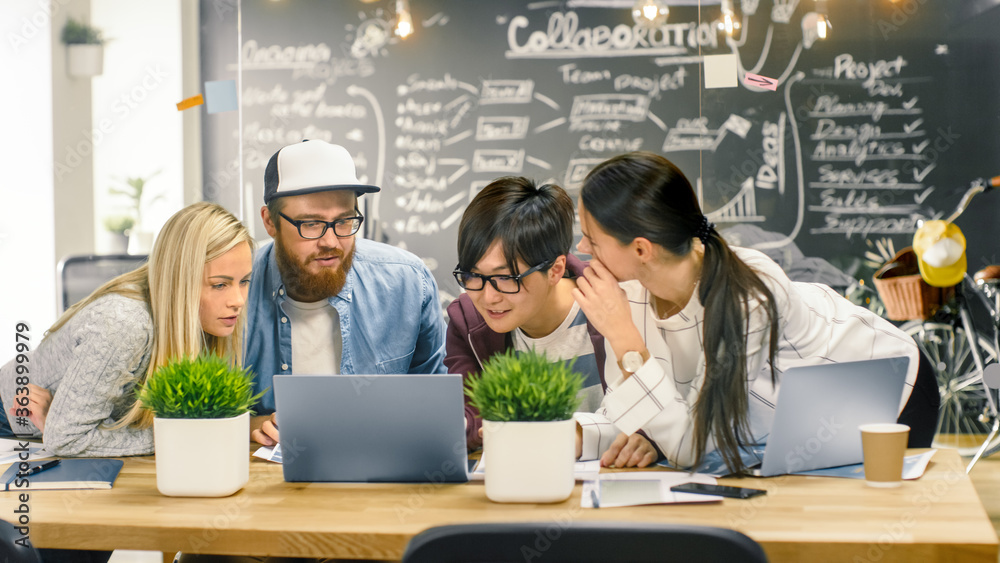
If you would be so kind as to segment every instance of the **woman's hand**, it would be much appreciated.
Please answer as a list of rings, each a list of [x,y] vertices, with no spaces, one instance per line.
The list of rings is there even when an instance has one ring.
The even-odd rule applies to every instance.
[[[630,435],[620,433],[601,457],[601,467],[613,466],[618,468],[633,467],[645,467],[655,462],[658,457],[656,450],[650,441],[638,433]]]
[[[611,346],[618,360],[626,352],[631,350],[640,351],[645,350],[645,344],[639,331],[632,320],[630,307],[625,293],[614,276],[601,261],[593,258],[581,277],[577,278],[577,287],[571,292],[589,321]]]
[[[30,412],[27,417],[40,431],[44,431],[45,422],[52,400],[53,395],[49,390],[30,383],[27,384],[28,392],[28,405],[25,407],[19,407],[16,403],[9,413],[9,417],[12,421],[16,415],[16,411],[25,408]]]

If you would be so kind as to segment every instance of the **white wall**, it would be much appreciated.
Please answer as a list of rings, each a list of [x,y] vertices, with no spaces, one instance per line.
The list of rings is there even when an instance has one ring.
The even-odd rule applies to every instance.
[[[126,177],[147,177],[160,170],[147,184],[142,209],[142,230],[157,233],[166,220],[184,205],[183,115],[176,108],[176,103],[200,90],[189,93],[182,93],[181,0],[136,1],[132,0],[91,0],[91,20],[111,40],[106,45],[104,75],[93,79],[93,121],[95,126],[111,130],[94,150],[94,230],[98,252],[108,252],[103,218],[124,211],[122,197],[108,195],[111,186],[123,187]]]
[[[0,160],[5,176],[0,185],[0,200],[4,209],[0,226],[0,327],[4,340],[0,347],[0,364],[14,356],[14,331],[16,322],[26,321],[31,325],[32,350],[55,318],[55,268],[54,245],[52,73],[53,61],[50,15],[37,0],[4,0],[0,6],[0,66],[3,70],[7,87],[0,89],[0,107],[4,108],[4,134],[0,136]]]

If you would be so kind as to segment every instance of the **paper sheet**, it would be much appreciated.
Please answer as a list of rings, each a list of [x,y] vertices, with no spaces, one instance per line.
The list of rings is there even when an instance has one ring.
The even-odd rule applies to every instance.
[[[273,447],[261,447],[254,452],[253,456],[273,462],[278,463],[282,463],[282,457],[280,444]]]
[[[904,457],[903,476],[903,480],[912,480],[920,478],[924,473],[929,462],[937,450],[936,449],[920,454],[916,454]],[[794,473],[798,475],[821,476],[861,479],[865,478],[863,463],[851,465],[831,468],[821,469]]]
[[[599,479],[584,481],[581,499],[581,508],[594,508],[596,500],[600,508],[656,504],[709,502],[722,501],[722,496],[672,492],[670,488],[681,483],[694,482],[709,484],[716,484],[717,480],[712,476],[694,473],[654,471],[642,471],[638,472],[622,472],[601,474]]]
[[[16,439],[0,438],[0,465],[23,461],[20,456],[23,452],[14,450],[25,442]],[[31,442],[28,446],[28,455],[30,461],[45,459],[55,457],[52,453],[45,450],[41,444]]]

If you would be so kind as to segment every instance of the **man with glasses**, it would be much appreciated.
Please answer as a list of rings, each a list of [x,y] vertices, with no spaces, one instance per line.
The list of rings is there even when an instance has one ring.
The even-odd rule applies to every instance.
[[[479,373],[484,362],[492,356],[512,348],[518,351],[536,349],[555,361],[575,361],[574,369],[586,376],[580,411],[591,412],[598,408],[603,397],[604,340],[583,314],[571,293],[586,265],[569,252],[573,241],[574,205],[563,188],[549,184],[539,186],[524,177],[505,177],[493,181],[476,196],[465,211],[459,227],[458,242],[459,263],[453,275],[465,292],[447,308],[449,317],[446,364],[450,372],[469,376]],[[467,443],[470,449],[481,445],[481,420],[477,410],[466,401]],[[618,433],[607,424],[605,442],[593,444],[599,451],[584,452],[586,459],[595,459]],[[655,449],[646,441],[643,454],[649,453],[647,464],[657,459]],[[585,415],[577,415],[580,424],[598,432]]]
[[[366,374],[444,373],[444,328],[436,282],[421,260],[407,251],[369,240],[355,238],[364,220],[358,208],[358,196],[381,189],[358,181],[353,160],[345,148],[316,139],[283,147],[270,159],[265,171],[264,207],[260,210],[264,226],[274,242],[257,251],[248,299],[248,323],[244,363],[255,375],[255,391],[271,388],[273,374]],[[257,416],[253,423],[253,439],[268,446],[277,442],[278,432],[272,416]],[[274,391],[268,390],[257,407],[258,414],[274,412]]]

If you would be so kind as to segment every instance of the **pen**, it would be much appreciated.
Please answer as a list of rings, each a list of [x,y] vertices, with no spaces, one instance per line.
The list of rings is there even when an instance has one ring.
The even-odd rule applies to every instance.
[[[599,498],[597,494],[595,489],[591,489],[591,495],[593,508],[598,508],[600,507]]]
[[[42,463],[29,469],[24,475],[32,475],[38,473],[56,466],[60,463],[60,460],[56,459],[48,461]]]

